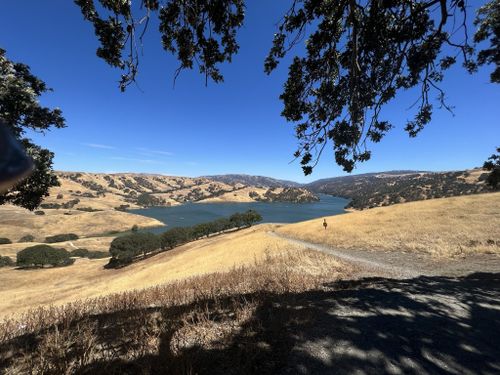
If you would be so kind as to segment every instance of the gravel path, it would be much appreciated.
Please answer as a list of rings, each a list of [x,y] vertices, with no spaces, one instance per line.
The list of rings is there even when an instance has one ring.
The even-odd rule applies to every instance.
[[[361,271],[360,277],[367,277],[376,276],[403,279],[421,276],[463,276],[473,272],[500,272],[500,256],[493,254],[478,254],[450,259],[444,259],[434,258],[426,254],[407,251],[391,251],[355,249],[335,249],[327,245],[305,241],[271,231],[267,235],[287,240],[291,243],[299,245],[331,255],[349,263],[357,265]]]
[[[272,325],[273,332],[286,332],[280,342],[288,342],[286,363],[281,374],[500,374],[500,256],[484,254],[449,260],[437,260],[425,255],[399,251],[338,250],[322,244],[311,243],[269,231],[272,236],[328,254],[356,265],[361,271],[351,279],[333,283],[330,290],[304,293],[301,297],[295,296],[284,312],[272,312],[279,317]]]

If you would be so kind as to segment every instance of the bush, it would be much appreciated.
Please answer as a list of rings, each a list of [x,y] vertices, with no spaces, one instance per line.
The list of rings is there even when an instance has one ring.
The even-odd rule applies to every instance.
[[[83,248],[79,248],[79,249],[72,250],[70,254],[71,254],[72,257],[87,257],[89,253],[89,250]]]
[[[92,259],[100,259],[109,257],[111,255],[107,252],[95,251],[90,251],[86,249],[82,248],[78,249],[76,249],[72,251],[71,252],[71,256],[74,257],[78,257]]]
[[[134,233],[134,234],[118,237],[111,242],[109,253],[110,252],[113,260],[109,260],[111,264],[117,262],[118,265],[132,263],[133,258],[141,254],[145,256],[149,253],[160,248],[161,244],[159,237],[151,233]]]
[[[131,229],[132,232],[138,232],[138,228],[139,229],[137,224],[134,224]]]
[[[60,234],[52,236],[46,237],[45,240],[46,243],[54,243],[67,241],[76,240],[79,238],[78,235],[71,233],[67,234]]]
[[[101,259],[110,257],[110,253],[109,252],[93,251],[89,251],[87,255],[87,258],[90,259]]]
[[[175,227],[166,231],[160,236],[162,250],[167,248],[171,249],[175,247],[190,241],[192,237],[192,232],[190,228],[180,227]]]
[[[22,243],[23,242],[34,242],[35,238],[33,235],[27,234],[29,235],[26,235],[20,238],[18,242]]]
[[[1,238],[0,236],[0,245],[5,244],[10,244],[13,242],[10,239],[6,238]]]
[[[0,267],[14,266],[15,264],[11,258],[7,256],[0,256]]]
[[[45,212],[40,210],[36,211],[33,213],[36,215],[41,216],[45,215]]]
[[[45,265],[58,266],[64,266],[73,264],[74,260],[70,258],[70,253],[64,249],[56,248],[46,245],[35,245],[20,251],[17,255],[17,265],[23,267],[44,267]]]

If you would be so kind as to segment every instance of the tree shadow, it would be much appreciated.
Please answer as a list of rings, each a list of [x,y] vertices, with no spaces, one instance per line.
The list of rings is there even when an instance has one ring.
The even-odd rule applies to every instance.
[[[175,335],[183,325],[178,319],[196,305],[129,311],[95,317],[103,328],[97,331],[100,346],[112,350],[118,331],[127,336],[138,330],[147,330],[153,316],[163,317],[162,329],[158,336],[158,346],[154,354],[135,355],[133,360],[124,360],[119,356],[108,356],[113,360],[98,360],[75,371],[81,374],[335,374],[490,374],[500,373],[500,273],[477,273],[462,277],[421,277],[404,280],[369,278],[353,281],[340,281],[327,286],[326,290],[284,294],[256,293],[238,297],[255,302],[252,314],[235,328],[206,345],[188,341],[174,348],[172,343]],[[195,303],[198,307],[206,303],[207,310],[226,309],[218,316],[214,313],[211,319],[215,324],[222,323],[230,314],[232,297],[216,302],[209,299]]]

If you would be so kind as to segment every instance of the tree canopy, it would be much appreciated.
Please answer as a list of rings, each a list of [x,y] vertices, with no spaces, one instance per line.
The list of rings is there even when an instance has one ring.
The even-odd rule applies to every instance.
[[[333,148],[336,162],[350,173],[356,164],[370,159],[369,142],[379,142],[394,125],[382,117],[381,111],[399,92],[413,88],[419,93],[413,117],[404,127],[410,137],[415,137],[431,120],[435,105],[450,110],[440,84],[447,69],[460,60],[467,71],[474,72],[478,65],[491,64],[496,65],[491,76],[491,82],[500,82],[500,0],[492,0],[479,9],[475,23],[477,31],[473,39],[469,38],[467,18],[469,12],[467,0],[290,0],[290,7],[279,24],[269,54],[264,63],[264,71],[269,74],[278,66],[279,62],[299,44],[305,44],[305,53],[294,56],[280,99],[283,103],[282,115],[294,125],[298,144],[294,157],[299,158],[305,175],[312,173],[327,143]],[[139,50],[151,16],[158,17],[163,48],[176,56],[180,64],[175,76],[183,69],[193,69],[196,65],[207,81],[223,82],[220,63],[229,62],[239,49],[236,34],[244,22],[244,0],[148,0],[134,1],[112,0],[75,0],[86,20],[92,23],[100,45],[96,54],[109,64],[122,70],[119,89],[123,90],[136,79],[139,63]],[[488,47],[477,48],[480,42],[490,43]]]
[[[0,195],[0,204],[11,203],[32,210],[39,206],[44,197],[48,196],[49,188],[58,185],[57,179],[52,169],[52,161],[54,153],[35,144],[25,136],[27,130],[43,133],[52,128],[63,128],[66,123],[59,108],[50,109],[39,104],[39,98],[42,94],[52,90],[41,80],[31,73],[30,69],[27,65],[10,61],[6,56],[6,51],[0,48],[0,122],[4,122],[15,137],[21,142],[27,153],[34,161],[35,169],[31,176],[19,183],[9,191]]]

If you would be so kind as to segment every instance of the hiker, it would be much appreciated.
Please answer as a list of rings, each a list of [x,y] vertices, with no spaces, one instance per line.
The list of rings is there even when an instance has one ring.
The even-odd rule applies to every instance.
[[[0,121],[0,193],[4,193],[10,188],[24,178],[30,175],[33,170],[33,162],[26,154],[21,145],[14,137],[7,128],[7,125]]]
[[[328,225],[326,221],[326,219],[324,219],[323,224],[324,229],[326,230]]]

